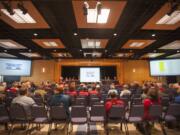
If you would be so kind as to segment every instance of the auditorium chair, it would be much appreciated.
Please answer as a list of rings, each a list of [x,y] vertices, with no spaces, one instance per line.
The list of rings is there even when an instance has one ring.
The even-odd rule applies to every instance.
[[[5,104],[1,104],[0,107],[0,125],[5,125],[5,129],[8,129],[8,124],[10,121],[10,120],[7,109],[6,110]]]
[[[88,132],[88,123],[87,112],[86,107],[81,105],[79,106],[75,105],[77,106],[72,106],[71,111],[70,125],[71,127],[69,131],[70,134],[73,130],[73,126],[74,124],[78,125],[82,125],[87,124],[87,128],[86,132]]]
[[[67,126],[67,131],[66,131],[68,135],[68,128],[69,120],[69,116],[68,116],[66,111],[63,105],[59,105],[61,106],[51,106],[50,109],[50,117],[49,115],[50,119],[49,117],[50,121],[49,129],[49,133],[50,135],[52,128],[52,124],[54,123],[56,127],[57,125],[58,124],[64,124],[63,130],[64,128],[64,131]]]
[[[125,106],[113,105],[108,114],[107,118],[107,122],[108,124],[111,123],[120,124],[120,130],[122,130],[122,126],[124,123],[125,133],[128,134],[128,130],[127,132],[128,129],[126,121],[127,122],[125,119],[125,117],[126,111]],[[107,134],[109,134],[109,131],[107,127]]]

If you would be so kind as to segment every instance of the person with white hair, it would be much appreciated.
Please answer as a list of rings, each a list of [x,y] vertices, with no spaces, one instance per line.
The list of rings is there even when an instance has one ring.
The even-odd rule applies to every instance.
[[[118,95],[118,92],[116,88],[115,90],[115,86],[113,82],[110,86],[110,90],[108,92],[108,96],[112,93],[116,93],[114,94]]]
[[[127,96],[131,95],[131,91],[128,89],[128,85],[126,83],[124,86],[123,84],[123,89],[120,94],[120,97],[126,96],[127,94]]]

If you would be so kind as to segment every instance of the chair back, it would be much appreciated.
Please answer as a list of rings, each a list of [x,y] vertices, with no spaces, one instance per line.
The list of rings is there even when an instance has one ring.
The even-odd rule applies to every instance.
[[[74,104],[78,105],[82,105],[86,106],[87,104],[87,99],[84,97],[77,97],[76,99],[76,103]]]
[[[176,117],[179,117],[180,115],[180,104],[170,104],[168,108],[167,115],[172,115]]]
[[[62,106],[52,106],[50,109],[50,118],[53,120],[66,120],[67,118],[68,117],[65,109],[64,106],[60,105]]]
[[[153,105],[151,106],[150,107],[149,113],[150,115],[153,119],[159,119],[162,115],[162,106],[160,105]]]
[[[76,118],[87,117],[86,107],[84,106],[72,106],[71,112],[71,116],[72,118]]]
[[[124,117],[125,113],[125,107],[123,106],[117,105],[113,105],[111,109],[110,110],[108,117],[108,118],[113,119],[119,119]]]
[[[144,105],[132,105],[130,110],[129,117],[143,117],[144,113]]]
[[[90,104],[91,106],[98,102],[100,102],[100,99],[98,98],[90,98]]]
[[[106,114],[104,105],[93,105],[91,108],[90,115],[93,116],[104,116],[105,118]]]
[[[1,104],[0,107],[0,117],[2,117],[6,116],[7,117],[8,116],[8,112],[4,104]]]
[[[47,115],[47,111],[44,106],[40,106],[34,105],[34,107],[33,105],[31,109],[32,117],[35,118],[44,118],[47,117],[45,118],[49,117]]]
[[[26,113],[25,109],[22,105],[18,104],[12,104],[10,107],[10,117],[12,121],[14,121],[18,120],[16,121],[21,120],[28,120],[28,117]]]
[[[132,104],[137,105],[142,104],[142,99],[140,98],[133,98],[132,100]]]

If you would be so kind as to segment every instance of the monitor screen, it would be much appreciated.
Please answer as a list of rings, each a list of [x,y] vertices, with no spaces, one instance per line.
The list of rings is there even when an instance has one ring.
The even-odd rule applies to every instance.
[[[91,68],[80,68],[80,82],[100,82],[100,68],[93,67]]]
[[[31,72],[31,61],[29,60],[23,60],[7,59],[0,59],[0,75],[11,76],[30,76]]]
[[[171,76],[180,75],[180,59],[174,59],[170,60],[154,60],[150,61],[150,72],[151,76]]]

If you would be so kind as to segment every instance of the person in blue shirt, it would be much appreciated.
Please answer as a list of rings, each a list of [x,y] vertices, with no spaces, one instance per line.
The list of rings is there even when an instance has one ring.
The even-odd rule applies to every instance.
[[[177,91],[177,95],[178,94],[175,98],[175,101],[173,102],[180,104],[180,87]]]
[[[67,115],[69,116],[69,111],[70,101],[70,97],[69,96],[64,94],[63,92],[64,90],[63,85],[61,85],[57,86],[58,87],[54,90],[54,94],[50,100],[49,103],[50,106],[58,106],[62,104],[63,104],[64,108],[65,107]]]

